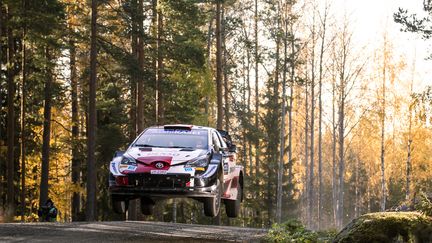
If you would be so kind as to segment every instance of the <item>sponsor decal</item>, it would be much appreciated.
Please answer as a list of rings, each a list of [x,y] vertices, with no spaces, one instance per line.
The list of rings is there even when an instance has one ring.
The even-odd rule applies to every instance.
[[[118,174],[117,167],[116,169],[116,164],[117,163],[113,162],[111,164],[112,171],[113,169],[114,174]]]
[[[204,135],[208,132],[204,130],[185,130],[181,129],[181,130],[172,129],[168,129],[166,130],[149,130],[145,133],[148,134],[182,134],[199,135]]]
[[[146,153],[144,158],[148,157],[165,156],[172,157],[176,156],[180,156],[181,155],[180,153],[176,151],[177,152],[153,152],[155,151]]]
[[[191,172],[194,170],[190,167],[187,167],[183,169],[187,172]]]
[[[132,171],[136,171],[137,167],[138,166],[129,165],[127,168],[127,170]]]
[[[224,172],[227,173],[229,169],[229,165],[226,163],[224,163],[223,168],[224,168]]]
[[[151,170],[150,173],[153,174],[167,174],[167,170]]]

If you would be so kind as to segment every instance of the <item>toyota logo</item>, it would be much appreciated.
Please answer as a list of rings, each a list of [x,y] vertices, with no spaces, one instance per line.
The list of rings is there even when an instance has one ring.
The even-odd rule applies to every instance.
[[[164,167],[164,163],[160,162],[157,162],[155,165],[156,168],[161,169]]]

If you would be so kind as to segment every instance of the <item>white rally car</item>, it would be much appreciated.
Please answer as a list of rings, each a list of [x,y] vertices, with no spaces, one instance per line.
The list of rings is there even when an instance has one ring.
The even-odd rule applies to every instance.
[[[151,215],[156,202],[164,198],[187,197],[203,202],[205,215],[213,217],[219,214],[221,202],[225,203],[227,216],[232,217],[237,217],[240,209],[240,204],[243,199],[243,167],[236,164],[236,148],[227,132],[207,127],[188,125],[164,125],[166,126],[150,127],[145,130],[136,138],[125,152],[117,152],[110,164],[110,172],[109,189],[111,196],[113,210],[118,213],[125,213],[128,208],[129,200],[140,198],[142,214]]]

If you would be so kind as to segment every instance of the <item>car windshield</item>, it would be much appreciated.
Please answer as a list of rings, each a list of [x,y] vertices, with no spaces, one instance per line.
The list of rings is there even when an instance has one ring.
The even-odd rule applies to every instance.
[[[207,130],[202,129],[184,130],[155,128],[150,128],[145,131],[132,146],[145,147],[152,147],[175,148],[180,148],[203,149],[208,149],[208,134]]]

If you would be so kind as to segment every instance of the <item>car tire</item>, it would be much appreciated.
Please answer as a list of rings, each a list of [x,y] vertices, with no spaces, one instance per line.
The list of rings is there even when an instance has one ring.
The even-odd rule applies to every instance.
[[[154,208],[155,204],[153,200],[149,198],[144,197],[140,199],[141,213],[144,215],[152,215],[154,211]]]
[[[113,211],[118,214],[124,214],[127,212],[129,204],[129,200],[126,200],[121,198],[117,196],[111,196],[111,200]]]
[[[236,200],[226,200],[225,203],[226,212],[227,216],[231,218],[237,218],[240,212],[240,206],[242,198],[242,188],[240,184],[238,186],[238,191]]]
[[[216,196],[207,198],[204,199],[204,214],[209,217],[214,217],[218,215],[220,211],[221,205],[221,199],[223,187],[222,184],[221,179],[218,179],[217,182]]]

